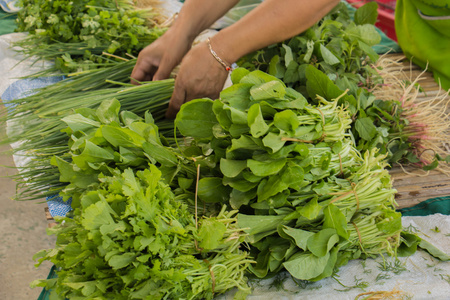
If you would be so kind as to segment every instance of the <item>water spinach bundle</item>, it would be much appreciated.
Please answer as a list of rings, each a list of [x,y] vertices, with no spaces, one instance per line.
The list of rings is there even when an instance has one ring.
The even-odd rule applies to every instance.
[[[256,276],[262,278],[286,270],[296,278],[304,280],[318,280],[332,275],[336,268],[347,263],[349,259],[365,258],[384,253],[395,255],[400,244],[401,215],[395,211],[394,191],[383,156],[378,155],[376,149],[360,154],[350,138],[349,131],[351,120],[349,112],[338,104],[342,97],[328,100],[318,96],[319,105],[309,104],[303,96],[276,78],[260,71],[237,69],[232,74],[233,86],[221,92],[219,100],[200,99],[191,101],[182,107],[176,119],[176,127],[184,136],[191,137],[191,146],[209,150],[208,154],[215,163],[216,177],[206,175],[199,180],[198,198],[206,202],[225,201],[233,208],[239,208],[238,223],[249,235],[246,240],[252,245],[251,254],[257,262],[248,268]]]

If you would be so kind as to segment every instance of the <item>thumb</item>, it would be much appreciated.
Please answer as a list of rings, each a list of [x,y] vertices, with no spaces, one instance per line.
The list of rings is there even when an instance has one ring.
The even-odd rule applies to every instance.
[[[184,88],[180,85],[176,83],[178,82],[176,80],[173,93],[169,103],[169,105],[165,115],[167,119],[174,119],[176,116],[181,107],[181,105],[185,102],[186,96],[186,92]]]

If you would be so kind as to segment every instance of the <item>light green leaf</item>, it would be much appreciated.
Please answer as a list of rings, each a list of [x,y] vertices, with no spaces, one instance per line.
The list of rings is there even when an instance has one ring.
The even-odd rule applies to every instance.
[[[369,141],[373,139],[376,136],[377,132],[376,126],[374,124],[372,118],[368,117],[364,117],[366,118],[359,118],[357,119],[355,124],[355,128],[362,139]]]
[[[168,167],[173,167],[178,165],[178,161],[177,156],[170,151],[170,150],[163,146],[158,144],[153,141],[149,141],[151,142],[146,142],[142,144],[142,148],[149,156],[153,158],[163,166]]]
[[[285,73],[285,69],[281,63],[280,64],[280,59],[279,55],[274,55],[276,56],[273,56],[269,64],[268,73],[278,78],[283,78]]]
[[[247,165],[252,172],[257,176],[267,176],[274,175],[280,172],[281,170],[285,165],[288,159],[284,158],[280,158],[282,159],[267,161],[258,161],[251,159],[247,160]]]
[[[423,239],[422,239],[419,244],[419,247],[425,250],[431,255],[441,260],[442,261],[449,261],[450,259],[450,253],[446,253],[429,242]]]
[[[108,263],[113,269],[117,270],[125,267],[132,263],[135,259],[136,255],[133,253],[123,253],[125,254],[116,255],[112,256],[108,261]]]
[[[340,60],[327,48],[322,44],[320,44],[320,48],[321,54],[325,62],[330,65],[334,65],[340,63]]]
[[[142,147],[142,144],[146,142],[145,138],[133,131],[127,128],[123,128],[115,126],[107,125],[103,125],[101,128],[101,132],[104,138],[111,144],[115,147],[120,147],[118,146],[127,147]]]
[[[199,243],[199,247],[205,250],[211,250],[215,249],[221,245],[220,241],[223,239],[223,236],[227,229],[225,224],[219,221],[215,218],[204,218],[206,219],[201,219],[200,223],[200,227],[198,233]]]
[[[88,118],[80,114],[74,114],[63,118],[61,120],[67,124],[74,132],[79,131],[85,132],[90,129],[95,128],[99,128],[101,125],[101,123]]]
[[[256,101],[268,99],[282,99],[285,95],[286,93],[285,86],[282,82],[278,81],[269,81],[271,82],[263,83],[258,85],[254,85],[250,90],[250,93],[254,101],[255,100]]]
[[[367,3],[360,7],[355,11],[354,20],[357,25],[369,24],[373,25],[376,23],[378,15],[378,4],[375,2],[367,2]]]
[[[307,250],[307,242],[310,237],[314,235],[314,233],[312,232],[296,228],[292,228],[287,226],[282,226],[284,227],[281,227],[282,232],[293,239],[298,247],[305,251]]]
[[[250,128],[250,133],[251,133],[253,137],[258,138],[266,134],[269,129],[269,125],[267,125],[265,121],[262,113],[260,104],[258,103],[257,103],[252,105],[248,111],[248,125]]]
[[[306,253],[298,253],[294,255],[287,261],[282,264],[288,272],[294,277],[300,280],[308,280],[316,277],[320,275],[324,270],[327,264],[330,254],[328,253],[324,256],[318,257],[310,253],[304,252]]]
[[[275,77],[264,72],[259,70],[256,70],[249,73],[243,77],[241,78],[240,83],[250,83],[254,85],[258,85],[264,83],[270,82],[276,80],[274,81],[278,81],[281,83],[282,81]]]
[[[294,58],[293,59],[293,55],[291,47],[287,46],[286,44],[282,44],[283,49],[284,47],[285,53],[285,58],[284,56],[285,64],[286,68],[290,65]]]
[[[294,134],[295,130],[299,127],[300,123],[296,114],[291,110],[283,110],[283,111],[276,113],[274,117],[274,125],[278,128],[289,133]]]
[[[235,177],[241,173],[247,166],[247,161],[245,160],[233,160],[222,158],[221,157],[220,164],[220,169],[224,176],[229,177]]]
[[[202,139],[209,139],[213,137],[213,129],[214,125],[218,123],[215,115],[212,109],[213,105],[213,101],[209,99],[197,99],[188,102],[183,105],[177,115],[175,120],[175,124],[177,128],[181,133],[184,136]]]
[[[322,257],[326,255],[332,249],[335,244],[339,242],[339,237],[336,233],[336,230],[331,228],[327,228],[321,230],[310,237],[307,242],[307,246],[309,251],[318,257]]]
[[[97,108],[96,113],[97,116],[102,123],[107,125],[112,123],[114,122],[118,124],[120,123],[119,116],[120,106],[121,108],[120,102],[116,99],[114,98],[110,100],[105,100],[101,102],[100,106]]]
[[[198,195],[199,199],[208,203],[224,202],[228,200],[231,190],[231,188],[225,186],[222,182],[222,178],[214,177],[205,177],[200,179],[198,185]]]
[[[240,82],[243,77],[250,73],[250,71],[244,68],[240,68],[240,67],[233,70],[230,76],[233,84],[236,84]]]
[[[281,134],[277,134],[270,132],[262,139],[264,146],[265,146],[272,149],[273,152],[277,152],[278,151],[283,147],[286,142],[282,140],[282,136]]]
[[[301,215],[310,220],[316,219],[322,209],[322,207],[318,204],[318,200],[317,197],[315,197],[303,206],[297,208],[297,210],[300,214]]]
[[[329,204],[324,210],[324,219],[323,228],[332,228],[336,230],[337,234],[345,239],[349,239],[349,233],[347,230],[347,221],[345,215],[333,204]]]

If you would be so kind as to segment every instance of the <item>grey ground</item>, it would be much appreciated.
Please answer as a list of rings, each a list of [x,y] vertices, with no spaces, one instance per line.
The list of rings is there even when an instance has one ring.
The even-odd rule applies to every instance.
[[[11,199],[15,193],[15,183],[12,179],[4,177],[16,174],[16,170],[4,166],[13,166],[12,154],[3,154],[11,149],[8,145],[0,146],[0,300],[37,300],[42,288],[37,288],[31,289],[29,286],[30,282],[36,279],[42,279],[46,278],[50,270],[51,264],[47,262],[38,268],[34,267],[33,255],[37,252],[42,249],[52,248],[54,244],[54,238],[46,235],[47,222],[44,211],[46,204],[39,201],[30,201],[20,202]],[[4,139],[4,134],[5,128],[1,127],[0,135],[0,139]],[[0,111],[4,109],[0,102]]]

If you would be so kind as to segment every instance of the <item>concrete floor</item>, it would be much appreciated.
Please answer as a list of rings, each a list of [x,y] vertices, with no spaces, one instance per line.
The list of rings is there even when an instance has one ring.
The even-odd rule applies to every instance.
[[[12,154],[3,154],[11,148],[8,145],[4,146],[0,146],[0,261],[0,299],[5,300],[36,300],[41,292],[41,288],[30,289],[29,285],[33,280],[46,278],[52,264],[47,262],[43,264],[37,269],[34,265],[35,263],[32,258],[35,253],[43,249],[53,248],[54,244],[54,237],[46,235],[47,222],[44,211],[46,204],[35,201],[18,202],[20,201],[11,200],[15,193],[15,183],[12,179],[4,177],[16,174],[16,170],[4,166],[13,166]],[[5,128],[2,127],[0,133],[0,139],[4,138]],[[0,111],[3,107],[0,102]]]

